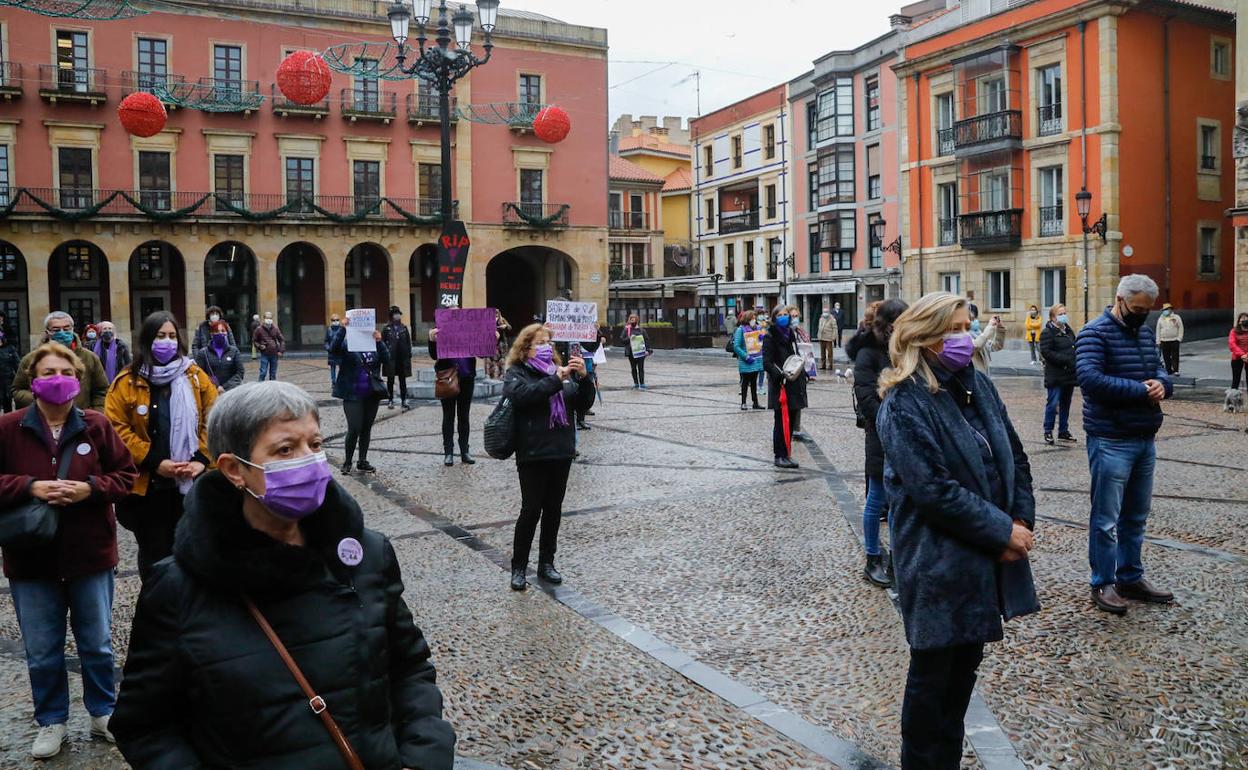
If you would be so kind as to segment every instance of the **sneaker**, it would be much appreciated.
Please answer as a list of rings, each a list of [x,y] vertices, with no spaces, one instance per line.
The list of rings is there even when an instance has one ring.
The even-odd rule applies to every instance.
[[[641,390],[647,390],[647,386],[645,384],[641,384],[640,387]]]
[[[67,727],[65,723],[40,727],[31,749],[32,757],[40,759],[50,758],[57,755],[60,751],[64,740],[67,734]]]
[[[757,403],[752,405],[752,410],[764,410],[767,408]]]
[[[1046,444],[1050,445],[1054,445],[1055,443],[1053,435],[1051,431],[1046,431],[1044,434],[1044,440]]]
[[[1065,432],[1060,432],[1057,439],[1063,442],[1073,443],[1077,443],[1077,439],[1069,432],[1067,431]]]
[[[406,400],[402,402],[402,411],[410,411],[412,407],[410,403]]]
[[[109,729],[109,724],[111,715],[106,715],[101,717],[92,717],[90,721],[91,725],[90,730],[92,737],[100,738],[110,743],[116,743],[115,738]]]
[[[388,399],[387,402],[387,409],[391,409],[391,410],[395,408],[395,405],[393,399]]]
[[[349,459],[342,465],[341,472],[345,475],[351,475],[352,471],[352,464]]]
[[[375,474],[377,469],[366,460],[362,460],[357,463],[356,467],[359,472],[367,474]]]
[[[744,403],[743,402],[740,406],[740,410],[743,411],[748,411],[748,406]]]

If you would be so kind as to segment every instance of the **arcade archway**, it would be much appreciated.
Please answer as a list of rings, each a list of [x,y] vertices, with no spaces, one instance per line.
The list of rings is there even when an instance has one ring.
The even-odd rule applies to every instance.
[[[205,307],[213,305],[221,307],[224,320],[230,324],[240,349],[250,346],[250,323],[252,315],[257,313],[256,278],[256,258],[251,249],[244,244],[234,241],[225,241],[209,250],[204,263]]]
[[[18,346],[19,352],[24,353],[28,347],[28,336],[30,332],[26,261],[20,250],[10,242],[0,241],[0,312],[3,316],[0,327],[8,343]]]
[[[345,265],[346,289],[346,308],[375,308],[379,325],[388,317],[388,309],[391,305],[390,296],[390,254],[376,243],[362,243],[350,248]]]
[[[538,316],[544,316],[546,300],[573,297],[573,288],[576,284],[576,263],[571,257],[561,251],[541,246],[522,246],[499,253],[487,265],[486,274],[487,306],[499,309],[516,330],[530,323]]]
[[[54,249],[49,259],[48,278],[50,309],[67,312],[74,318],[76,332],[81,335],[85,326],[103,320],[112,320],[107,259],[103,251],[93,243],[81,240],[73,240],[61,244]]]
[[[278,293],[277,322],[286,336],[288,346],[294,348],[315,348],[323,343],[325,325],[327,321],[325,303],[325,277],[326,263],[323,253],[310,243],[298,242],[287,245],[280,253],[277,262],[277,289]]]
[[[149,241],[142,244],[133,251],[129,259],[129,271],[131,319],[130,324],[132,329],[139,329],[144,318],[156,311],[169,311],[189,329],[195,328],[199,318],[188,318],[185,297],[185,269],[181,253],[172,245],[163,241]]]

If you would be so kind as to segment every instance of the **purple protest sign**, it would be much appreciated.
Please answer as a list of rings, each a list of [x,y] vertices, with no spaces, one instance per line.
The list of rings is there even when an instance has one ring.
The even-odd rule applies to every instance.
[[[438,355],[440,359],[478,357],[493,357],[497,352],[496,311],[491,308],[476,308],[466,309],[440,308],[435,310],[435,325],[438,331],[436,342]]]

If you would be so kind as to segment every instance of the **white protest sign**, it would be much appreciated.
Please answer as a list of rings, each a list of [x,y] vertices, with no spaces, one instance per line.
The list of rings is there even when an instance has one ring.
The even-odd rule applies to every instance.
[[[549,300],[546,307],[546,325],[551,331],[552,341],[561,342],[591,342],[597,339],[598,321],[597,303],[582,303],[557,300]]]
[[[367,309],[351,309],[346,311],[346,336],[347,348],[349,352],[375,352],[377,347],[373,336],[376,329],[376,309]]]

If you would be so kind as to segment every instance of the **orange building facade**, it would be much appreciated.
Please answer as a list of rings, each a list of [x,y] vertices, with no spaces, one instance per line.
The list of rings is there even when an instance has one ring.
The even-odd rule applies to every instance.
[[[1233,234],[1223,215],[1234,199],[1230,120],[1234,114],[1234,19],[1228,14],[1182,2],[1079,0],[1040,0],[925,37],[923,24],[911,29],[903,60],[893,68],[904,85],[900,109],[907,128],[901,151],[905,295],[943,289],[969,295],[981,309],[1020,325],[1028,307],[1065,303],[1076,321],[1098,314],[1112,299],[1120,274],[1147,273],[1162,287],[1159,302],[1173,302],[1191,327],[1223,328],[1232,306]],[[1091,194],[1089,225],[1106,215],[1106,237],[1085,236],[1075,197],[1083,188]]]
[[[0,306],[27,346],[39,337],[46,312],[66,309],[79,324],[111,319],[124,337],[152,309],[171,309],[191,327],[209,304],[217,304],[243,339],[252,313],[274,310],[286,337],[297,345],[319,346],[328,315],[352,307],[402,307],[419,337],[433,321],[440,172],[438,97],[412,80],[395,82],[335,73],[328,98],[307,108],[286,101],[274,84],[275,69],[289,51],[389,39],[385,2],[358,0],[311,4],[294,0],[189,2],[178,10],[103,22],[48,18],[11,8],[0,9]],[[505,7],[499,17],[492,60],[456,85],[455,97],[465,116],[493,115],[492,123],[458,117],[453,126],[453,198],[473,240],[465,283],[464,306],[495,306],[520,323],[543,311],[545,300],[567,293],[606,306],[607,268],[607,101],[606,32]],[[126,134],[115,113],[121,98],[156,81],[196,83],[202,109],[171,109],[165,130],[146,140]],[[555,103],[568,110],[573,132],[560,144],[544,144],[531,132],[535,106]],[[118,189],[149,208],[148,214],[118,198],[99,208]],[[217,196],[190,212],[174,213],[211,193]],[[479,25],[473,43],[481,56]]]

